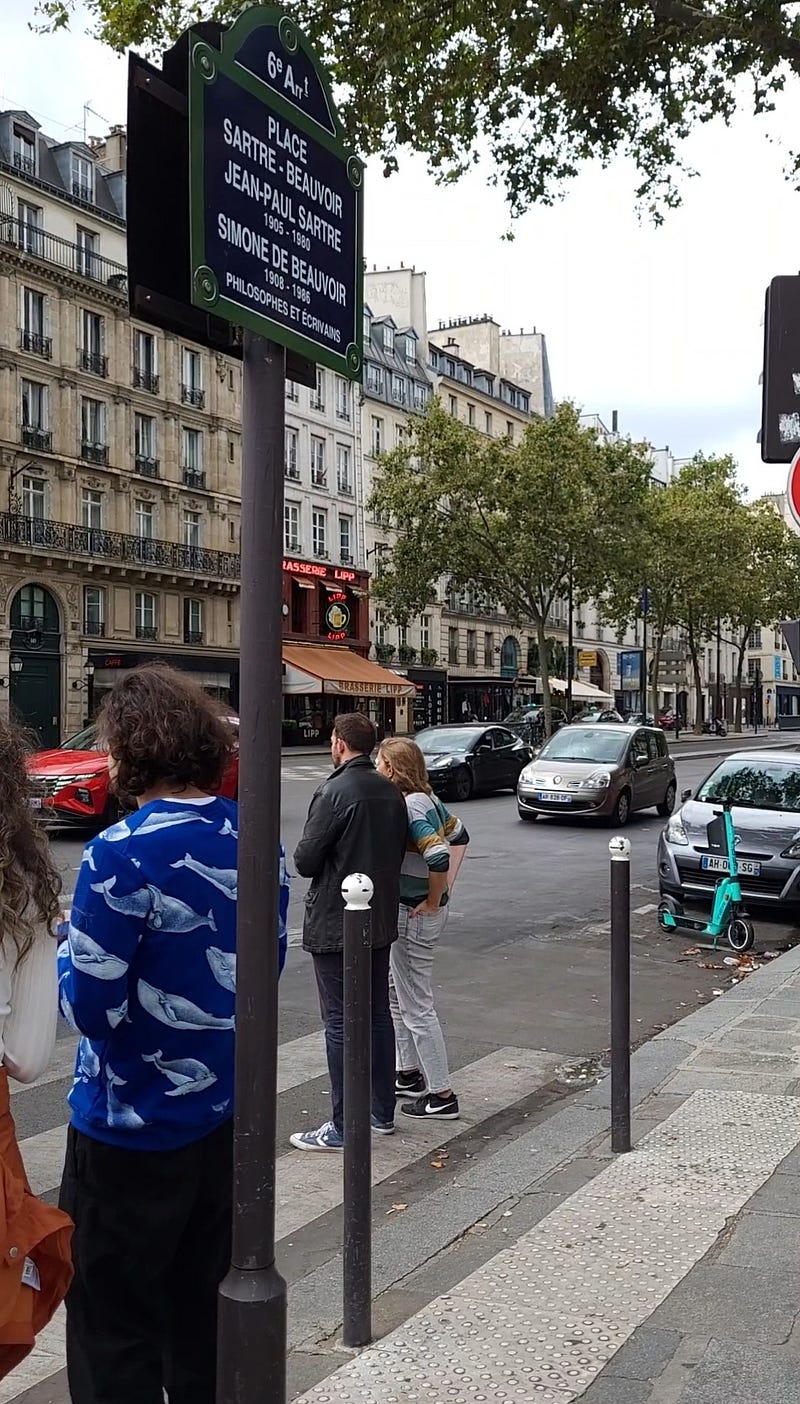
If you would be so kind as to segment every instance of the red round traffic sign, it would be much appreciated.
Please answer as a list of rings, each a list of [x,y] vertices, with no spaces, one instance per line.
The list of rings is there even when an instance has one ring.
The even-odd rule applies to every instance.
[[[800,529],[800,448],[792,460],[789,470],[786,493],[788,506],[796,524]]]

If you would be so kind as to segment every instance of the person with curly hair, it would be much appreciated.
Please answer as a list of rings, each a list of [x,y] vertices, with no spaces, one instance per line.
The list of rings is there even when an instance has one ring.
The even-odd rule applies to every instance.
[[[216,794],[235,740],[216,704],[189,678],[165,666],[145,666],[122,675],[106,698],[98,720],[101,743],[108,749],[110,784],[135,810],[88,844],[75,890],[67,939],[59,949],[61,1009],[80,1035],[60,1204],[74,1218],[74,1282],[67,1299],[67,1366],[71,1396],[79,1404],[163,1404],[165,1388],[172,1404],[213,1404],[215,1397],[217,1292],[230,1263],[235,1012],[238,806]]]

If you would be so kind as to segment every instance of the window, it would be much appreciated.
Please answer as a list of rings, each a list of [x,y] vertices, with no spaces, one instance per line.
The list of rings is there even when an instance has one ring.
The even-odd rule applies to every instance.
[[[424,411],[428,402],[428,392],[427,387],[415,382],[414,387],[414,408],[418,411]]]
[[[144,389],[152,393],[157,393],[159,386],[156,358],[156,343],[154,335],[138,330],[134,330],[134,372],[133,379],[134,387]]]
[[[485,432],[491,436],[492,430],[492,415],[490,411],[485,411]]]
[[[414,362],[416,359],[416,339],[412,336],[407,336],[405,339],[405,357],[408,362]]]
[[[150,540],[154,538],[154,508],[152,502],[141,499],[136,499],[134,505],[135,534],[141,540],[145,539]]]
[[[492,632],[484,632],[484,668],[491,669],[494,665],[494,636]]]
[[[337,486],[340,493],[352,496],[353,486],[351,475],[350,450],[348,446],[342,445],[337,445]]]
[[[83,370],[102,376],[107,375],[107,359],[104,353],[104,317],[84,308],[81,313],[81,356],[80,363]]]
[[[20,200],[18,204],[21,248],[24,252],[41,257],[43,253],[43,213],[42,208]]]
[[[300,550],[300,505],[292,502],[284,502],[284,549],[291,552],[296,552]]]
[[[235,445],[234,440],[229,438],[228,443],[228,459],[229,463],[234,463],[235,459]]]
[[[48,427],[48,387],[43,383],[22,379],[21,387],[22,441],[28,447],[37,448],[43,451],[51,451],[51,434]]]
[[[326,487],[325,446],[325,440],[311,435],[311,473],[312,485],[321,488]]]
[[[382,418],[377,416],[371,416],[371,442],[373,455],[377,457],[383,452],[384,444],[384,422]]]
[[[323,557],[327,554],[326,538],[327,534],[327,513],[323,510],[314,509],[312,513],[312,543],[314,556]]]
[[[42,478],[25,475],[22,479],[22,512],[26,518],[43,520],[46,516],[47,482]]]
[[[449,406],[449,412],[452,417],[458,417],[458,408],[457,397],[451,394],[448,398]]]
[[[203,478],[203,438],[202,431],[184,426],[182,430],[182,448],[183,468],[195,478]],[[201,484],[195,482],[194,485],[198,486]]]
[[[474,667],[477,663],[477,636],[475,630],[467,630],[466,640],[467,646],[467,664]]]
[[[386,641],[386,625],[384,613],[380,610],[376,610],[375,617],[375,636],[377,645],[385,645]]]
[[[181,397],[183,402],[194,405],[199,408],[203,408],[205,399],[203,387],[202,370],[202,359],[200,353],[184,346],[182,360],[182,374]]]
[[[761,627],[755,627],[750,632],[747,639],[747,647],[751,649],[760,649],[762,646],[762,632]]]
[[[203,610],[202,601],[188,598],[184,600],[183,612],[184,616],[184,642],[191,644],[199,644],[203,642]]]
[[[450,664],[458,664],[459,660],[459,633],[458,628],[451,626],[448,630],[448,660]]]
[[[81,401],[81,456],[89,461],[103,463],[107,461],[106,407],[104,402],[93,398],[83,397]]]
[[[286,399],[293,402],[299,402],[299,388],[296,382],[290,380],[286,380]]]
[[[300,473],[298,463],[298,431],[288,427],[285,432],[285,477],[294,480],[300,480]]]
[[[191,548],[199,548],[201,543],[200,536],[201,536],[200,515],[199,511],[186,509],[183,514],[183,537],[184,545]]]
[[[82,526],[88,529],[102,529],[102,513],[103,495],[100,491],[83,488],[81,496],[81,520]]]
[[[14,167],[28,175],[36,175],[36,142],[34,134],[14,124],[12,138],[12,158]]]
[[[154,595],[147,592],[137,591],[135,595],[135,613],[136,637],[140,639],[156,639],[156,599]]]
[[[365,307],[363,315],[363,339],[366,346],[370,341],[372,332],[371,315],[368,309]]]
[[[406,624],[398,625],[398,643],[400,647],[407,648],[408,644],[408,628]]]
[[[92,160],[76,152],[73,152],[71,166],[72,194],[77,198],[92,204],[94,196],[94,166]]]
[[[99,279],[98,236],[93,232],[78,226],[76,233],[76,265],[78,273],[88,278]]]
[[[310,392],[310,407],[315,410],[320,411],[324,411],[325,407],[325,372],[319,365],[316,369],[316,388]]]
[[[404,425],[396,423],[394,427],[395,431],[394,435],[396,448],[402,445],[406,437],[406,431]]]
[[[383,337],[384,350],[388,353],[394,354],[394,330],[390,325],[385,325]]]
[[[340,552],[343,563],[351,563],[353,558],[352,552],[353,548],[353,518],[350,516],[340,516],[339,523]]]
[[[102,638],[105,632],[104,621],[104,592],[102,588],[88,585],[84,590],[84,634]]]
[[[431,617],[425,614],[420,616],[420,645],[423,650],[430,648],[430,631]]]
[[[367,389],[368,393],[377,394],[383,394],[384,385],[382,368],[370,362],[367,365]]]
[[[350,387],[349,382],[342,377],[336,376],[336,415],[338,419],[349,422],[351,417],[350,401]]]
[[[406,403],[406,379],[398,374],[392,374],[392,398],[399,403]]]
[[[514,441],[514,435],[515,427],[513,421],[506,421],[506,437],[510,443]]]
[[[474,404],[468,404],[468,424],[474,428],[476,420],[476,412]]]
[[[134,417],[135,437],[135,455],[137,460],[154,461],[156,456],[156,420],[151,416],[136,413]]]
[[[24,288],[22,303],[22,332],[21,345],[23,350],[49,358],[52,351],[52,340],[47,334],[47,309],[45,295],[33,289]]]
[[[782,677],[783,681],[788,681],[788,664],[785,658],[782,662]]]
[[[749,680],[754,680],[760,665],[760,659],[752,657],[747,659],[747,675]]]

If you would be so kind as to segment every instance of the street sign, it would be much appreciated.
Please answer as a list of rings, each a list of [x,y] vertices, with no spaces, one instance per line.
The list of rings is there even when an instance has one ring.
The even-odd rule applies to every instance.
[[[788,475],[786,494],[788,507],[796,524],[800,530],[800,449],[794,455],[791,462]]]
[[[363,311],[362,213],[363,163],[347,148],[327,79],[308,42],[291,19],[276,9],[256,6],[244,11],[215,48],[198,34],[189,33],[189,137],[191,293],[193,304],[356,380],[361,375]]]
[[[591,668],[597,665],[597,650],[578,650],[578,666],[581,668]]]

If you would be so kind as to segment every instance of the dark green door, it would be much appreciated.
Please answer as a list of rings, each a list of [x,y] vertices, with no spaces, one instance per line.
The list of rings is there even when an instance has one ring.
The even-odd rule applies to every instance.
[[[12,716],[24,726],[38,734],[42,747],[48,749],[58,745],[60,738],[59,715],[60,708],[59,657],[39,654],[27,654],[24,659],[23,671],[11,675],[10,686],[10,697]]]

